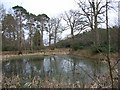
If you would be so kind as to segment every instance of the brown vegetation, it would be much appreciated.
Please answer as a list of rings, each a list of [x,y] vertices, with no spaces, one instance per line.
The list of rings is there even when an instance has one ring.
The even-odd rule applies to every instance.
[[[55,78],[49,79],[46,77],[45,80],[42,80],[39,76],[35,76],[31,81],[32,82],[22,83],[23,78],[20,78],[20,76],[13,75],[12,78],[9,78],[5,76],[3,76],[2,85],[3,88],[111,88],[111,85],[109,79],[110,81],[110,77],[109,74],[106,73],[102,78],[97,77],[97,79],[95,82],[94,80],[90,83],[85,84],[80,81],[77,81],[74,83],[69,82],[69,79],[68,82],[64,82],[64,80],[63,78],[59,81],[56,79]],[[117,77],[114,75],[115,88],[119,87],[118,86],[118,77]],[[31,77],[27,77],[30,79],[31,79]]]

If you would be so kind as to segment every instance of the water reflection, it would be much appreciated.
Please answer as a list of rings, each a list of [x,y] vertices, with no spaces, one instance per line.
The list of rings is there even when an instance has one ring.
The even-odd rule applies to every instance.
[[[61,80],[61,78],[64,78],[65,81],[68,81],[68,78],[71,82],[75,83],[74,82],[79,80],[83,82],[88,82],[92,80],[89,76],[90,75],[94,77],[99,75],[100,76],[107,70],[107,66],[104,64],[95,60],[87,58],[74,56],[70,55],[61,55],[57,56],[47,56],[43,58],[39,57],[26,58],[22,58],[17,60],[12,60],[4,62],[3,62],[2,66],[3,65],[2,69],[4,74],[9,77],[13,75],[12,74],[18,75],[22,77],[26,77],[29,76],[33,77],[36,76],[40,76],[43,80],[45,77],[52,78],[56,78],[57,80]]]

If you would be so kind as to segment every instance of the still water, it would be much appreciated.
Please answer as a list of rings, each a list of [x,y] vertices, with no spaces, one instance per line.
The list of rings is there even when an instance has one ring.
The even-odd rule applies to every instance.
[[[92,81],[92,79],[95,79],[95,76],[101,76],[108,70],[107,66],[103,63],[97,60],[92,59],[88,58],[75,56],[71,55],[57,55],[59,56],[55,56],[35,57],[25,57],[20,58],[17,60],[12,60],[4,62],[3,61],[2,68],[2,72],[5,76],[10,77],[14,74],[17,75],[21,76],[19,77],[23,77],[26,79],[23,81],[27,82],[27,78],[25,77],[31,76],[32,79],[35,76],[39,76],[43,79],[47,78],[52,79],[53,77],[57,79],[58,80],[64,79],[65,82],[69,80],[69,81],[73,83],[77,81],[81,81],[85,83]]]

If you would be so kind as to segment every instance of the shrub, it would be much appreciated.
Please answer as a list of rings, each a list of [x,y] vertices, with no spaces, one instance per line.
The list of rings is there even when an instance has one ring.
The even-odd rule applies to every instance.
[[[92,47],[91,49],[92,53],[96,54],[99,53],[107,53],[107,47],[108,49],[107,45],[103,44],[105,45],[102,45],[98,47]],[[113,53],[117,52],[117,48],[115,46],[111,45],[110,48],[110,52],[114,52]]]
[[[2,51],[18,51],[18,48],[13,46],[2,46]]]
[[[109,51],[113,53],[117,52],[117,46],[113,45],[111,45],[111,50]]]
[[[91,52],[95,54],[100,53],[106,53],[107,52],[107,48],[99,46],[100,47],[92,47],[91,51],[93,51]]]
[[[81,49],[85,48],[77,43],[76,43],[72,45],[72,49],[76,51],[79,49]]]

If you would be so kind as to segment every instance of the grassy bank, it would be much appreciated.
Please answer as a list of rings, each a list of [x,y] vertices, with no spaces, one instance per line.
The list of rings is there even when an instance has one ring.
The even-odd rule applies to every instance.
[[[103,61],[105,60],[106,62],[107,58],[107,53],[96,53],[96,54],[91,52],[91,50],[89,49],[85,49],[83,50],[71,51],[70,54],[78,56],[82,56],[90,58],[92,58]],[[115,62],[116,62],[117,58],[118,58],[118,54],[116,53],[110,53],[110,59]]]
[[[51,56],[49,55],[25,55],[17,56],[19,55],[14,55],[12,56],[7,57],[9,58],[5,58],[1,61],[13,60],[17,60],[23,58],[38,58],[36,57],[43,58],[45,56]]]
[[[53,50],[43,50],[30,52],[26,51],[26,54],[24,50],[22,55],[17,55],[18,52],[16,51],[15,53],[15,50],[13,54],[13,51],[9,51],[5,52],[7,51],[3,52],[2,57],[2,61],[5,61],[9,59],[19,58],[26,57],[40,56],[43,57],[44,56],[57,55],[62,55],[69,54],[69,49],[57,49]]]
[[[104,61],[108,58],[106,56],[108,55],[105,53],[94,53],[90,51],[92,50],[88,49],[84,49],[80,50],[80,49],[76,51],[68,49],[56,49],[54,50],[46,50],[42,51],[44,50],[40,51],[35,51],[31,53],[27,52],[22,54],[23,55],[18,55],[16,54],[17,52],[12,53],[14,52],[10,52],[6,51],[8,52],[3,52],[2,59],[2,61],[5,61],[9,59],[7,58],[11,59],[16,58],[28,57],[39,56],[44,57],[42,56],[56,55],[64,55],[69,54],[73,55],[86,57],[91,58],[92,58]],[[116,61],[118,57],[117,53],[111,53],[111,55],[110,56],[112,61]]]
[[[45,55],[33,54],[24,54],[22,55],[3,55],[2,57],[2,61],[13,60],[17,60],[23,58],[29,58],[38,57],[43,58],[45,56],[51,56],[49,55]]]

